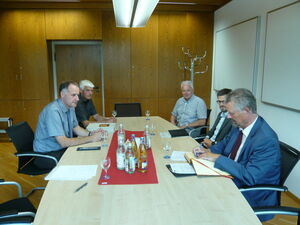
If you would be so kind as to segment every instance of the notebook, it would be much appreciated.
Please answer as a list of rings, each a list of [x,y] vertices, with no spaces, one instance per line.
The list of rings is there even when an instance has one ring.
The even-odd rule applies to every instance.
[[[186,130],[184,129],[177,129],[173,130],[169,130],[169,132],[172,138],[173,137],[178,137],[185,136],[189,136]]]

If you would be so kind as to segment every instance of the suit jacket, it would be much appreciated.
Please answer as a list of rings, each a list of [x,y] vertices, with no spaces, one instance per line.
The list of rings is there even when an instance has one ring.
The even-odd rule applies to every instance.
[[[217,135],[215,140],[216,142],[220,142],[230,131],[232,127],[232,120],[226,117],[220,129],[218,134]],[[214,132],[221,118],[221,113],[222,113],[221,111],[218,115],[216,120],[212,128],[211,128],[207,134],[208,135],[210,139],[214,134]]]
[[[258,117],[246,140],[238,158],[237,162],[228,158],[229,155],[237,138],[239,131],[238,127],[233,128],[229,134],[219,143],[211,147],[211,151],[221,155],[215,162],[215,167],[228,172],[233,175],[234,179],[233,180],[237,187],[257,185],[258,184],[278,184],[280,177],[280,149],[277,135],[262,117]],[[251,191],[242,193],[252,207],[267,206],[274,206],[278,204],[277,195],[274,191]],[[264,221],[272,218],[274,216],[259,216],[260,221]]]

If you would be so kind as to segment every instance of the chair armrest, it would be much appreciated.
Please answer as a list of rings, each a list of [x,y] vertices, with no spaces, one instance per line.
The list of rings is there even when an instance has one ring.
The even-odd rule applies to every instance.
[[[19,197],[23,197],[23,194],[21,185],[19,183],[12,181],[4,181],[4,179],[0,179],[3,181],[0,181],[0,186],[3,185],[13,185],[17,187],[18,191],[18,193]]]
[[[19,217],[30,217],[34,218],[35,217],[35,213],[31,212],[19,212],[16,210],[9,210],[1,212],[0,217],[0,219],[14,218]]]
[[[276,207],[261,207],[253,208],[255,214],[258,215],[275,214],[286,215],[299,216],[300,214],[300,208],[296,208],[283,206],[280,206]]]
[[[190,131],[189,132],[189,136],[191,136],[193,138],[199,137],[202,130],[208,128],[208,126],[199,126],[201,127],[197,127],[193,129]]]
[[[255,186],[251,186],[239,188],[239,189],[241,192],[254,191],[260,190],[275,191],[285,192],[289,190],[288,189],[286,186],[274,185],[253,185]]]
[[[48,155],[41,154],[37,153],[33,153],[32,152],[28,153],[16,153],[15,155],[18,157],[23,157],[32,156],[36,157],[47,158],[53,160],[55,162],[56,166],[58,162],[56,158],[52,156]]]

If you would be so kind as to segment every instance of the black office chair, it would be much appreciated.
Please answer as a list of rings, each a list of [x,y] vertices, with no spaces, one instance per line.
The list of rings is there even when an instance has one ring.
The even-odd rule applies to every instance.
[[[281,206],[281,192],[287,191],[288,189],[284,184],[287,178],[292,170],[299,160],[300,156],[300,152],[288,145],[280,141],[281,159],[281,173],[279,185],[267,185],[269,184],[262,185],[258,185],[247,187],[240,188],[240,191],[243,192],[256,190],[262,190],[277,191],[278,195],[278,206],[259,207],[253,208],[256,215],[268,215],[272,214],[272,215],[276,214],[287,215],[298,216],[298,225],[299,225],[300,221],[299,217],[300,213],[300,209],[291,207]]]
[[[0,179],[0,186],[3,185],[13,185],[17,187],[18,188],[18,192],[19,198],[4,202],[5,203],[0,203],[0,224],[31,224],[33,221],[35,216],[36,210],[35,208],[29,200],[25,197],[23,197],[22,190],[22,189],[19,183],[10,181],[6,182],[2,179]]]
[[[115,105],[115,109],[117,112],[117,116],[120,117],[134,117],[141,116],[141,104],[139,103],[116,103]]]
[[[190,136],[194,139],[198,141],[198,140],[202,139],[201,141],[205,138],[207,131],[208,127],[209,128],[208,124],[210,115],[211,113],[211,109],[207,109],[207,116],[206,120],[205,125],[197,127],[193,129],[189,132],[189,136]]]
[[[37,157],[41,157],[46,159],[52,161],[55,166],[57,164],[57,160],[55,157],[47,155],[37,153],[33,151],[33,146],[34,134],[31,128],[27,122],[21,122],[6,129],[8,135],[12,141],[17,151],[16,155],[18,158],[18,168],[17,172],[22,174],[33,175],[40,175],[49,173],[52,169],[42,169],[37,167],[34,163],[34,159]],[[25,195],[26,197],[36,190],[44,190],[46,187],[35,187],[30,192]]]

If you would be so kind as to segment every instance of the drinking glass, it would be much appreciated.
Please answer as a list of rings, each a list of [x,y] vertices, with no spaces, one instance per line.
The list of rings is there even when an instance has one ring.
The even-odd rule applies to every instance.
[[[114,120],[117,115],[117,112],[118,111],[114,110],[112,111],[112,115],[114,118]]]
[[[170,158],[169,151],[171,150],[171,146],[170,143],[166,142],[163,147],[163,149],[166,153],[167,154],[163,157],[166,159],[169,159]]]
[[[150,120],[150,111],[148,110],[147,109],[145,113],[146,117],[146,120]]]
[[[110,177],[107,173],[107,171],[109,168],[111,164],[111,160],[110,157],[107,157],[101,161],[101,167],[104,169],[105,173],[106,174],[102,177],[105,181],[106,180],[110,179]]]
[[[108,147],[108,131],[105,130],[102,135],[102,147]]]
[[[155,134],[155,130],[156,128],[154,124],[152,123],[150,126],[150,135],[154,136]]]

